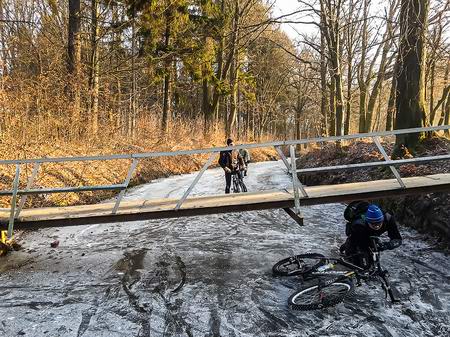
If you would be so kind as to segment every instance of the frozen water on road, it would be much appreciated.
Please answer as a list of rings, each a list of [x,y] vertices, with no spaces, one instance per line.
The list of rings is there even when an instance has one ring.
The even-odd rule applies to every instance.
[[[450,263],[449,257],[427,243],[413,230],[402,228],[405,243],[401,248],[383,255],[383,263],[390,272],[390,279],[402,296],[402,304],[392,305],[384,299],[384,293],[377,284],[357,288],[355,297],[335,307],[315,312],[298,312],[287,309],[287,300],[290,294],[301,286],[297,279],[275,278],[271,276],[271,266],[280,259],[295,253],[316,251],[326,254],[335,254],[339,245],[344,239],[343,205],[335,204],[303,208],[306,226],[300,227],[281,210],[275,210],[172,219],[41,230],[25,234],[24,249],[0,260],[0,336],[74,336],[78,337],[127,336],[320,336],[417,337],[449,335]],[[250,190],[290,188],[291,182],[280,162],[251,164],[246,182]],[[196,174],[189,174],[160,180],[128,191],[126,200],[181,196]],[[207,170],[192,195],[214,194],[223,192],[224,178],[221,169]],[[57,249],[50,248],[50,243],[56,238],[61,242]]]

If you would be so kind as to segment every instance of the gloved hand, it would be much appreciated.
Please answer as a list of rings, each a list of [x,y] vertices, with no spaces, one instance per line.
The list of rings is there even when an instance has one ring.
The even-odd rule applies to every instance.
[[[397,243],[392,241],[396,241],[397,240],[392,240],[390,241],[384,242],[380,242],[378,245],[378,250],[381,251],[387,250],[391,250],[399,246],[395,244]]]
[[[231,173],[231,169],[227,167],[224,168],[224,169],[226,173]]]
[[[379,251],[383,251],[387,249],[388,249],[386,244],[388,243],[386,242],[381,242],[377,243],[377,250]]]

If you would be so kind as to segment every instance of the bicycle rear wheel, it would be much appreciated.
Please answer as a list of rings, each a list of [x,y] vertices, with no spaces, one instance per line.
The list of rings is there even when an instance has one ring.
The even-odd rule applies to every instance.
[[[239,183],[241,188],[242,192],[247,192],[247,188],[244,182],[240,179]]]
[[[320,266],[324,264],[325,262],[324,256],[322,254],[312,253],[304,254],[292,256],[279,261],[272,268],[273,275],[278,276],[286,276],[303,275]]]
[[[352,280],[348,277],[343,280],[332,283],[320,289],[318,285],[307,287],[291,295],[288,300],[289,307],[294,310],[303,310],[303,311],[320,309],[336,305],[341,302],[354,291],[354,286]]]
[[[237,178],[233,175],[233,192],[236,193],[240,193],[241,191],[239,183]]]

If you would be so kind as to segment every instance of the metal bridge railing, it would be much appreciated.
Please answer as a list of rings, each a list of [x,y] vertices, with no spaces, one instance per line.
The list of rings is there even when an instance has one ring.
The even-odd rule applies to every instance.
[[[177,203],[174,209],[179,210],[184,202],[209,166],[220,151],[236,149],[246,149],[270,147],[274,147],[287,169],[288,173],[292,174],[292,172],[303,173],[324,172],[336,170],[375,167],[373,166],[389,166],[401,188],[406,188],[395,166],[412,163],[418,164],[427,162],[450,159],[450,155],[445,155],[398,160],[391,160],[381,144],[380,137],[414,133],[450,130],[450,125],[433,127],[417,128],[348,135],[273,142],[258,144],[246,144],[230,147],[224,147],[194,150],[187,150],[171,152],[157,152],[100,156],[74,157],[48,158],[13,160],[0,160],[0,165],[17,165],[13,182],[12,190],[0,190],[0,196],[12,196],[8,230],[8,238],[12,237],[14,220],[19,217],[28,195],[109,190],[116,190],[120,192],[110,213],[115,214],[119,208],[126,189],[127,189],[138,164],[141,159],[187,155],[210,154],[208,159],[191,184]],[[71,187],[47,188],[32,189],[33,185],[39,170],[40,165],[44,163],[61,163],[95,161],[109,161],[112,160],[132,160],[123,184]],[[371,138],[383,156],[385,161],[302,169],[297,169],[295,150],[296,145],[358,139]],[[306,190],[299,180],[297,174],[293,174],[293,187],[296,213],[300,214],[300,194],[306,199],[308,196]],[[20,166],[25,164],[33,164],[33,170],[25,188],[19,190]],[[289,146],[290,162],[284,154],[281,147]],[[18,206],[16,205],[18,196],[22,196]]]

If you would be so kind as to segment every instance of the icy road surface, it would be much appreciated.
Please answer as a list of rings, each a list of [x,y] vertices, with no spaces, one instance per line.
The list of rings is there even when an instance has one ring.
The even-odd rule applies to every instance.
[[[0,260],[0,336],[110,337],[135,336],[274,336],[336,336],[393,337],[450,336],[450,258],[424,241],[414,230],[403,228],[404,244],[401,248],[383,255],[385,267],[390,271],[392,283],[402,295],[402,304],[392,305],[384,299],[384,293],[377,284],[357,288],[355,297],[333,308],[311,312],[298,312],[287,309],[287,297],[300,286],[298,279],[272,278],[271,267],[278,260],[292,254],[313,251],[334,255],[344,238],[343,205],[336,204],[303,208],[306,227],[300,227],[281,210],[274,210],[187,218],[40,230],[26,234],[23,244],[25,249]],[[291,183],[280,162],[250,164],[249,176],[245,179],[250,191],[290,187]],[[128,192],[126,199],[137,199],[181,196],[196,175],[190,174],[156,181]],[[224,181],[221,169],[207,171],[194,191],[194,195],[222,193]],[[55,239],[60,240],[60,246],[53,250],[49,244]]]

